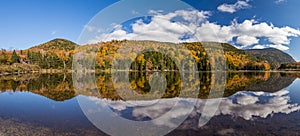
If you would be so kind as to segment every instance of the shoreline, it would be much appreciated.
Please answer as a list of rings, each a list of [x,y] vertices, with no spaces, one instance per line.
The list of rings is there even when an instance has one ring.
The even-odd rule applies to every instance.
[[[42,69],[38,70],[26,71],[27,70],[21,71],[23,70],[11,72],[0,71],[0,76],[14,75],[31,74],[54,74],[71,73],[75,72],[74,70],[70,69]],[[196,71],[196,73],[211,73],[218,72],[237,73],[263,73],[267,72],[272,73],[300,73],[300,70],[271,70],[267,71],[257,70],[229,70],[225,71]],[[122,72],[127,72],[126,70],[90,70],[88,71],[83,71],[83,73],[105,73]],[[177,70],[141,70],[143,71],[137,70],[129,70],[128,72],[181,72]],[[185,72],[184,70],[183,72]]]

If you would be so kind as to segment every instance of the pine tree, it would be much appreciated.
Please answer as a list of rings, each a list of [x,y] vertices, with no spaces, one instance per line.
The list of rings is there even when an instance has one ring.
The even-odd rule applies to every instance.
[[[15,50],[14,50],[11,58],[11,62],[12,64],[15,63],[20,63],[20,59],[19,61],[20,58],[17,54]]]

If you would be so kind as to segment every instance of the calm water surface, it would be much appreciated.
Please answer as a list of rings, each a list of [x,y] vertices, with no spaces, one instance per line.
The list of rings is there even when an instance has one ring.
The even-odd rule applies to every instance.
[[[19,75],[0,77],[0,135],[107,135],[89,121],[80,107],[77,98],[89,99],[98,103],[105,103],[113,113],[125,119],[137,121],[146,121],[158,118],[165,113],[171,110],[172,102],[179,99],[188,103],[196,99],[198,99],[194,109],[187,119],[178,127],[167,135],[277,135],[300,135],[300,78],[300,74],[292,73],[266,73],[262,72],[252,73],[231,73],[227,74],[226,79],[225,91],[222,93],[222,97],[207,99],[210,90],[214,84],[211,80],[213,74],[207,73],[200,73],[199,91],[195,94],[196,98],[178,98],[181,89],[180,82],[180,77],[177,72],[162,73],[166,77],[167,83],[164,94],[159,94],[161,103],[159,107],[155,106],[149,107],[135,106],[132,102],[141,104],[157,102],[156,96],[152,97],[146,97],[142,99],[128,95],[125,102],[123,97],[116,92],[115,87],[122,87],[122,84],[113,86],[111,75],[104,73],[96,74],[96,81],[97,89],[91,89],[88,91],[77,90],[73,88],[72,76],[68,74]],[[151,87],[148,81],[149,77],[152,73],[130,73],[130,81],[132,89],[140,94],[145,94],[150,93]],[[214,115],[208,123],[202,127],[198,127],[198,121],[202,112],[202,108],[201,104],[207,101],[221,100],[221,102]],[[175,116],[183,109],[174,109],[172,114]],[[158,125],[166,126],[171,125],[172,121],[164,123]],[[110,121],[104,123],[110,126]],[[88,89],[88,85],[82,87]],[[100,116],[105,118],[105,115]]]

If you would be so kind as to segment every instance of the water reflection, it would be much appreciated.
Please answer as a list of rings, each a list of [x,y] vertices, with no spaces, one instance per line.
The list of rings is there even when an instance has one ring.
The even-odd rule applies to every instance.
[[[232,96],[223,100],[220,106],[219,111],[214,115],[230,115],[234,117],[240,117],[246,120],[252,120],[256,118],[267,118],[279,113],[287,114],[300,110],[300,105],[299,107],[298,103],[293,102],[292,103],[289,95],[289,91],[285,90],[280,90],[280,91],[272,93],[266,92],[239,92]]]
[[[99,135],[104,134],[94,127],[86,118],[82,112],[78,104],[76,99],[67,100],[63,102],[57,101],[52,100],[30,92],[16,92],[8,91],[0,94],[0,135],[60,135]]]
[[[299,122],[299,113],[300,107],[297,101],[292,101],[287,90],[281,90],[276,92],[259,92],[245,91],[239,92],[227,98],[203,99],[199,99],[194,111],[190,116],[176,131],[182,130],[195,132],[193,131],[201,132],[201,130],[212,126],[211,123],[199,128],[197,122],[203,111],[203,105],[209,101],[211,109],[215,106],[214,102],[218,99],[222,99],[220,106],[213,117],[214,123],[219,123],[215,119],[223,120],[229,116],[236,123],[248,121],[254,122],[261,121],[268,119],[274,119],[265,122],[274,122],[279,121],[272,117],[283,116],[287,116],[292,113],[296,113]],[[90,109],[96,109],[101,105],[100,111],[94,110],[92,114],[98,114],[102,112],[104,108],[108,108],[113,111],[116,115],[112,118],[105,116],[100,116],[94,115],[94,118],[98,119],[99,123],[108,118],[109,118],[110,122],[105,123],[105,126],[114,126],[114,121],[117,115],[128,120],[141,121],[146,121],[156,119],[169,111],[173,104],[179,101],[183,103],[192,104],[194,100],[187,98],[175,98],[161,99],[159,105],[151,106],[133,106],[124,101],[116,101],[104,99],[100,99],[95,97],[85,97],[86,101],[96,104]],[[184,107],[179,107],[172,111],[172,116],[158,120],[153,121],[152,123],[159,127],[167,127],[171,128],[177,125],[173,121],[174,118],[180,118]],[[150,101],[134,101],[136,105],[148,103],[153,103]],[[244,124],[239,127],[246,129],[253,124],[247,122],[251,124]],[[297,127],[300,124],[296,121],[295,123],[290,123],[289,126]],[[216,130],[226,127],[228,125],[225,125],[213,130]],[[299,132],[293,132],[293,131],[288,134],[295,134]],[[279,129],[273,123],[274,129]],[[235,130],[234,126],[231,130]],[[238,135],[242,133],[234,133]],[[247,133],[251,132],[250,129]],[[155,130],[151,130],[155,133]]]
[[[73,85],[71,74],[46,74],[24,75],[4,76],[0,77],[0,92],[13,91],[26,91],[41,95],[56,101],[62,101],[74,98],[78,95],[92,96],[114,100],[122,100],[115,88],[122,88],[123,84],[122,83],[113,85],[112,78],[110,73],[97,73],[95,77],[97,88],[90,88],[90,84],[83,84],[82,89],[75,92]],[[223,97],[228,97],[240,91],[269,92],[275,92],[283,89],[293,83],[297,76],[298,75],[291,73],[261,72],[253,73],[236,72],[228,74]],[[130,75],[131,88],[140,94],[145,94],[149,93],[151,88],[149,82],[150,75],[154,73],[138,72],[132,72]],[[157,95],[162,98],[171,98],[178,97],[181,86],[179,73],[175,72],[165,72],[162,74],[166,77],[167,83],[166,91],[162,94],[158,93]],[[200,80],[197,84],[199,90],[197,94],[189,94],[191,95],[195,95],[199,98],[207,98],[211,89],[212,82],[211,78],[212,74],[208,72],[199,73]],[[88,83],[91,82],[86,79],[80,79]],[[128,96],[129,100],[130,96]]]
[[[18,92],[24,92],[22,91],[30,92],[41,95],[50,99],[57,101],[62,101],[71,99],[75,97],[76,95],[74,89],[72,85],[72,79],[70,74],[35,74],[34,75],[30,74],[24,74],[26,75],[22,75],[2,76],[0,78],[0,91],[3,92],[9,91]]]
[[[71,74],[47,74],[0,76],[0,108],[5,110],[0,110],[0,118],[1,126],[16,126],[34,130],[45,133],[53,131],[57,129],[56,134],[81,134],[88,133],[91,135],[105,135],[89,122],[82,112],[75,98],[81,98],[93,103],[97,106],[101,105],[113,112],[115,116],[134,121],[148,121],[153,120],[152,124],[162,128],[167,127],[175,127],[174,118],[180,117],[184,108],[184,104],[190,104],[194,102],[196,98],[184,97],[178,97],[180,87],[180,76],[175,72],[164,72],[163,74],[167,79],[166,91],[158,94],[163,99],[150,98],[142,100],[128,95],[126,101],[115,91],[114,87],[122,87],[122,84],[117,85],[113,85],[110,73],[99,73],[95,75],[97,88],[89,88],[89,86],[82,86],[82,90],[74,90]],[[259,132],[264,132],[264,129],[270,131],[264,134],[278,133],[275,134],[297,134],[299,129],[300,115],[299,96],[295,96],[299,93],[298,87],[300,82],[296,79],[300,77],[298,74],[292,73],[262,72],[250,73],[236,72],[228,73],[223,97],[219,97],[207,99],[209,92],[212,87],[212,73],[198,73],[201,80],[197,83],[200,87],[196,95],[198,98],[194,110],[188,118],[176,129],[169,134],[172,135],[186,135],[187,132],[191,135],[206,134],[213,134],[217,135],[226,134],[235,134],[239,135],[246,134],[255,130]],[[146,73],[132,72],[130,75],[131,88],[139,94],[145,94],[152,92],[149,83],[151,73]],[[217,110],[213,118],[203,127],[198,128],[198,120],[203,112],[203,104],[208,103],[213,104],[207,107],[215,108],[214,101],[221,100],[220,106]],[[159,120],[155,120],[171,110],[172,116],[167,116]],[[173,108],[175,103],[183,104],[177,108]],[[38,130],[33,127],[43,127]],[[78,128],[85,128],[87,132]],[[102,117],[105,118],[108,116],[103,114]],[[110,121],[104,124],[109,125]]]

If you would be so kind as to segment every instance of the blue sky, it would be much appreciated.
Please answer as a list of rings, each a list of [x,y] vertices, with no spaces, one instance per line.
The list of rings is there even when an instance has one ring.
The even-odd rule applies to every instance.
[[[97,13],[106,7],[118,1],[116,0],[25,0],[2,0],[0,3],[0,36],[0,48],[5,48],[24,49],[50,40],[56,38],[63,38],[77,42],[78,39],[82,31]],[[215,0],[183,0],[199,11],[205,11],[209,12],[207,20],[210,23],[225,28],[232,25],[232,21],[236,20],[236,26],[246,24],[245,20],[253,20],[252,25],[254,30],[256,24],[261,24],[266,23],[269,27],[276,29],[281,29],[287,26],[297,31],[300,27],[300,18],[298,17],[300,12],[300,0]],[[270,35],[266,36],[278,45],[280,43],[289,49],[285,51],[291,54],[295,59],[300,60],[300,39],[297,35],[291,37],[292,31],[288,31],[291,32],[285,36],[287,37],[277,37],[283,35],[279,35],[274,37]],[[248,45],[244,48],[262,47],[269,47],[272,43],[262,35],[258,36],[256,35],[249,37],[250,36],[240,34],[239,36],[232,36],[233,40],[228,42],[238,46]],[[289,43],[285,40],[277,39],[280,38],[288,38]],[[238,38],[240,42],[236,42]],[[242,45],[238,43],[244,43]]]

